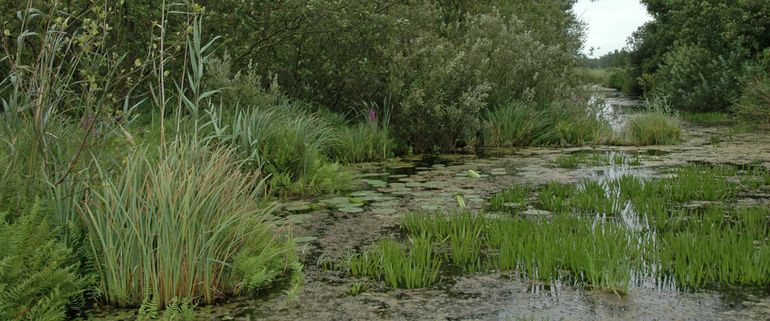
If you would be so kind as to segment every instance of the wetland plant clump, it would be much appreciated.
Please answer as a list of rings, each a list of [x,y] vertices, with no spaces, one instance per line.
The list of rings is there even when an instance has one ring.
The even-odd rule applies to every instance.
[[[732,124],[735,120],[734,116],[730,114],[722,112],[712,112],[698,113],[682,112],[678,115],[685,121],[700,125],[715,126]]]
[[[547,104],[521,101],[511,101],[488,111],[485,117],[482,134],[484,145],[488,147],[520,146],[535,145],[551,145],[566,146],[592,144],[606,141],[611,131],[608,124],[604,121],[597,118],[593,112],[587,106],[565,101],[559,101]]]
[[[489,209],[493,211],[500,211],[518,209],[526,208],[528,196],[530,192],[530,188],[526,186],[517,185],[498,193],[492,195],[489,200]]]
[[[669,176],[656,179],[645,179],[628,175],[612,178],[596,180],[586,179],[577,184],[568,184],[552,182],[540,187],[537,195],[539,208],[558,214],[570,213],[599,214],[614,216],[633,209],[639,213],[658,212],[676,205],[685,205],[692,202],[714,202],[730,200],[739,193],[738,170],[732,166],[686,165],[673,169]],[[750,176],[750,178],[741,178],[745,182],[750,182],[751,186],[762,187],[762,172],[757,172],[758,176]],[[490,202],[499,202],[493,197]]]
[[[641,165],[641,158],[637,155],[632,156],[619,152],[601,152],[582,151],[572,153],[564,154],[557,156],[554,161],[557,166],[561,168],[571,169],[575,169],[582,165],[595,166],[620,165],[637,166]]]
[[[129,156],[123,170],[115,174],[101,173],[105,180],[103,185],[92,190],[92,194],[81,208],[86,231],[92,236],[90,244],[100,282],[98,286],[106,301],[119,306],[137,305],[146,300],[148,294],[163,307],[175,298],[199,298],[202,302],[211,303],[228,293],[249,292],[265,287],[281,276],[291,273],[290,267],[297,264],[293,244],[285,235],[272,225],[270,214],[273,208],[258,203],[262,183],[259,178],[240,171],[232,150],[210,147],[192,142],[179,142],[161,156],[152,156],[143,149],[138,149]]]
[[[554,214],[550,216],[519,217],[497,214],[474,213],[468,210],[446,213],[410,213],[403,218],[402,227],[409,241],[399,244],[391,240],[384,241],[372,250],[352,256],[349,260],[348,269],[353,276],[368,276],[383,280],[395,288],[428,286],[436,281],[434,271],[440,269],[462,273],[485,271],[515,271],[527,278],[545,281],[559,281],[621,295],[627,293],[639,278],[650,278],[664,283],[671,282],[678,288],[700,288],[718,285],[759,286],[770,281],[770,208],[759,206],[748,207],[725,204],[736,197],[738,189],[737,175],[748,175],[761,180],[765,172],[761,170],[740,171],[734,166],[708,165],[688,165],[673,169],[670,176],[653,179],[625,176],[597,181],[586,179],[577,184],[550,183],[542,187],[538,194],[539,204]],[[525,203],[531,192],[527,187],[517,186],[492,196],[489,209],[504,213],[508,203]],[[686,206],[694,201],[708,201],[705,206]],[[407,281],[415,277],[422,278],[423,282]]]
[[[742,207],[734,208],[715,206],[707,208],[673,211],[666,215],[646,215],[647,227],[633,228],[618,220],[598,221],[592,217],[566,215],[532,218],[494,216],[466,211],[456,213],[410,214],[404,219],[404,228],[410,240],[403,245],[391,240],[383,241],[370,252],[354,255],[352,259],[366,262],[366,274],[359,273],[363,268],[350,266],[352,275],[369,276],[383,280],[392,287],[405,288],[425,287],[434,283],[439,269],[453,269],[460,272],[495,271],[515,271],[527,278],[545,281],[557,281],[622,295],[628,292],[634,283],[633,275],[663,280],[673,279],[678,288],[700,288],[716,284],[747,286],[767,284],[770,280],[770,218],[766,207]],[[649,270],[654,264],[659,269]]]
[[[408,289],[421,288],[429,286],[437,280],[441,259],[434,251],[431,239],[418,236],[410,237],[407,245],[391,240],[383,240],[370,250],[350,257],[348,261],[350,271],[353,276],[366,276],[382,280],[392,287]]]
[[[677,120],[669,114],[658,111],[649,111],[630,116],[621,131],[620,138],[620,144],[643,146],[650,145],[670,145],[679,143],[681,132],[680,126]]]

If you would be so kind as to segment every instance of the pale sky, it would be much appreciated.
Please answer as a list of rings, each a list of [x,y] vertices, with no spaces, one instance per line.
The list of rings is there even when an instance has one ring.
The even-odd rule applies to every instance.
[[[627,38],[640,26],[652,19],[647,12],[643,4],[636,0],[600,0],[593,2],[589,0],[579,0],[574,9],[576,15],[587,24],[587,36],[584,51],[588,55],[591,47],[595,48],[594,53],[594,57],[600,56],[608,52],[625,47]]]

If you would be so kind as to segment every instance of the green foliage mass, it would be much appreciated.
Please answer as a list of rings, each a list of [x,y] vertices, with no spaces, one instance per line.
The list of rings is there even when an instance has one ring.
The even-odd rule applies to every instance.
[[[12,219],[7,216],[9,212],[0,210],[0,319],[7,320],[65,320],[70,309],[84,307],[86,293],[93,281],[91,277],[80,276],[79,262],[74,251],[56,238],[56,231],[52,224],[47,211],[41,201],[37,200]]]
[[[417,151],[471,146],[476,143],[483,111],[512,99],[534,98],[547,100],[570,95],[567,89],[576,84],[572,69],[577,65],[583,27],[571,10],[575,1],[515,2],[494,0],[476,1],[434,1],[408,2],[387,0],[346,2],[331,0],[311,1],[299,0],[263,2],[226,1],[200,1],[193,5],[171,5],[166,9],[155,1],[127,1],[79,0],[52,4],[42,1],[32,1],[32,7],[44,14],[24,25],[14,18],[15,11],[25,6],[25,1],[5,0],[0,2],[9,23],[5,26],[13,36],[20,34],[23,28],[41,32],[51,20],[64,29],[79,31],[81,48],[112,58],[99,60],[95,54],[77,67],[93,86],[114,99],[158,80],[157,61],[160,57],[153,49],[164,47],[165,70],[178,70],[189,63],[185,42],[191,32],[209,39],[222,36],[215,45],[224,49],[232,61],[233,73],[250,80],[262,78],[279,82],[288,97],[352,115],[366,114],[371,103],[389,103],[394,126],[390,132],[402,142]],[[236,90],[257,92],[264,83],[250,82],[251,87],[238,86]],[[199,15],[205,23],[198,29],[190,28]],[[186,79],[169,79],[167,84],[186,85]],[[117,71],[125,71],[130,77],[109,78]],[[222,100],[229,107],[244,97]],[[158,22],[163,22],[163,29],[152,27]],[[209,60],[207,54],[196,57]]]
[[[638,29],[634,34],[630,43],[629,66],[629,78],[631,85],[627,88],[628,92],[635,94],[650,92],[669,96],[673,107],[690,111],[727,111],[745,91],[752,96],[752,86],[757,87],[754,76],[745,81],[746,68],[761,59],[762,52],[770,46],[770,37],[766,31],[770,28],[770,3],[763,1],[741,0],[737,1],[719,0],[700,1],[646,0],[644,3],[654,19]]]

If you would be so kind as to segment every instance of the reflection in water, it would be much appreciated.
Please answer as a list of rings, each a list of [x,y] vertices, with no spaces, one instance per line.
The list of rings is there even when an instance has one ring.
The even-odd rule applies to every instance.
[[[617,91],[596,91],[589,100],[589,106],[595,106],[597,114],[597,116],[607,121],[615,132],[619,132],[625,123],[626,116],[629,112],[639,108],[641,105],[639,101],[625,97],[619,96]]]

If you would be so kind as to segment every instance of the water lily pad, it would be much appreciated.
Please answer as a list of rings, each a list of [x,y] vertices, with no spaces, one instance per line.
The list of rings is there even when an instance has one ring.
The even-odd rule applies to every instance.
[[[423,184],[423,187],[430,188],[440,189],[441,188],[446,187],[446,182],[442,181],[431,181]]]
[[[417,182],[410,182],[405,185],[407,187],[419,187],[423,186],[423,183]]]
[[[374,208],[370,211],[374,214],[381,215],[389,215],[394,214],[398,211],[397,210],[393,208],[379,207],[378,208]]]
[[[372,173],[363,173],[356,176],[359,178],[370,178],[374,177],[381,178],[386,178],[390,175],[388,173],[378,172],[374,172]]]
[[[313,216],[309,214],[297,214],[295,215],[289,215],[287,218],[288,221],[294,224],[299,224],[303,222],[307,221],[313,218]]]
[[[371,186],[376,188],[380,187],[384,187],[388,185],[387,184],[385,181],[372,179],[364,179],[363,181]]]
[[[402,174],[396,174],[394,175],[390,175],[389,177],[393,179],[397,179],[404,178],[408,177],[408,175]]]
[[[342,204],[346,204],[351,202],[349,198],[347,197],[333,197],[331,198],[325,199],[320,201],[320,203],[330,206],[334,206]]]
[[[398,201],[385,201],[383,202],[376,202],[371,204],[372,207],[398,207],[399,203]]]
[[[362,201],[367,202],[378,202],[394,200],[396,198],[391,196],[377,195],[373,195],[371,196],[361,198]]]
[[[337,209],[339,212],[350,213],[358,213],[363,212],[363,209],[360,207],[341,207]]]
[[[356,202],[346,203],[337,205],[338,208],[347,207],[362,207],[364,204],[364,202],[361,202],[356,200]]]
[[[376,195],[382,195],[382,194],[375,191],[356,191],[358,192],[351,193],[350,196],[358,198],[371,196]]]

